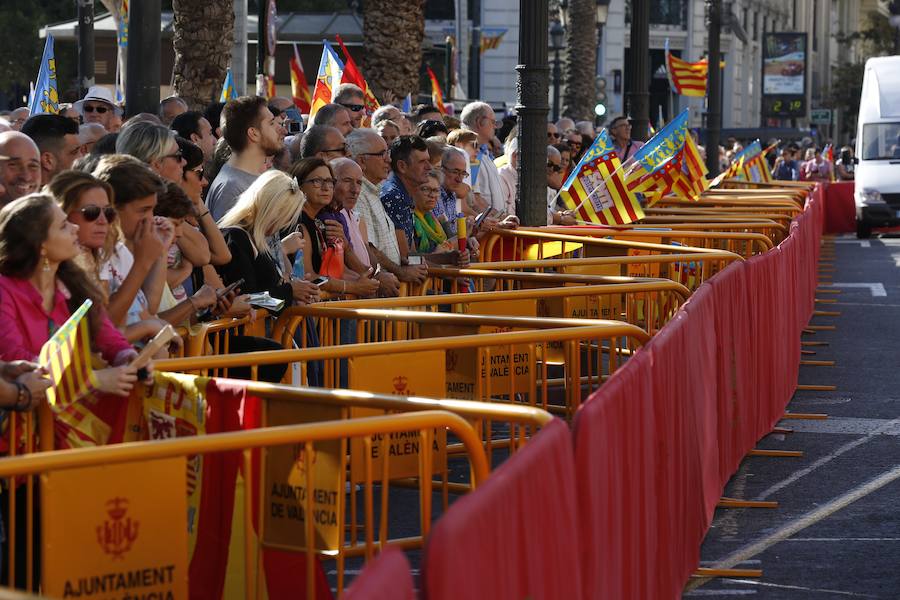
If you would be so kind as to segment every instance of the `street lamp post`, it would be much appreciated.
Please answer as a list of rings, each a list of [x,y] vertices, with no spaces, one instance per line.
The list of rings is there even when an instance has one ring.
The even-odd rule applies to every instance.
[[[546,127],[549,108],[547,104],[549,72],[548,61],[548,0],[525,0],[520,3],[520,30],[518,52],[519,61],[516,68],[518,74],[517,85],[518,144],[519,150],[516,212],[523,225],[538,226],[546,224],[547,210],[547,131]]]
[[[553,21],[549,32],[551,43],[551,48],[554,52],[553,71],[553,103],[552,118],[555,123],[559,118],[561,75],[561,66],[560,51],[565,48],[565,30],[559,21]]]

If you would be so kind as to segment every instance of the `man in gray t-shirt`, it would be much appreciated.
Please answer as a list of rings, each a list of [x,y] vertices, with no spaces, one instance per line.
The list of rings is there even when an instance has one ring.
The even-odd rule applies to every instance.
[[[206,198],[206,203],[213,219],[217,221],[223,217],[235,204],[239,195],[245,191],[256,179],[258,175],[244,171],[225,163],[210,186]]]
[[[223,135],[232,151],[231,157],[222,167],[209,189],[206,198],[206,204],[214,220],[220,220],[235,204],[239,195],[249,188],[259,175],[265,170],[267,157],[273,156],[282,148],[285,130],[278,124],[263,98],[256,96],[244,96],[228,102],[222,111]]]

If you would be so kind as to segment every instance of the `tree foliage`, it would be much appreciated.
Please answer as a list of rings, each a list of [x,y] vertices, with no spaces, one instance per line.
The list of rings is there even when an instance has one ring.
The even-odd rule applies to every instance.
[[[40,28],[48,24],[75,18],[76,14],[75,3],[71,0],[2,0],[0,4],[0,90],[11,93],[17,90],[27,90],[29,82],[36,78],[43,49],[44,41],[38,36]],[[56,48],[60,87],[76,79],[77,59],[73,60]]]
[[[848,34],[838,34],[834,37],[843,48],[856,50],[853,52],[842,52],[838,54],[845,59],[849,56],[855,56],[855,61],[843,60],[832,68],[832,87],[825,96],[825,105],[842,113],[842,131],[838,133],[838,137],[846,139],[852,137],[855,133],[862,87],[865,63],[868,58],[893,54],[895,30],[884,16],[872,10],[867,16],[864,27]]]

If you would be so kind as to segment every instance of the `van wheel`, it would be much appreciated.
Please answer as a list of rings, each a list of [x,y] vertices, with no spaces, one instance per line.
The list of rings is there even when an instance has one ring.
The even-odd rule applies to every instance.
[[[857,226],[856,237],[859,239],[866,239],[870,238],[871,234],[871,227],[863,222],[857,220]]]

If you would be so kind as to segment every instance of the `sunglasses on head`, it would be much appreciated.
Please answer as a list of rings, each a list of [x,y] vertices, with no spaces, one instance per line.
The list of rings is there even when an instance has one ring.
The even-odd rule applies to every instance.
[[[83,111],[88,113],[92,112],[96,112],[100,114],[104,114],[110,110],[109,108],[102,106],[97,106],[85,105],[83,107]]]
[[[86,222],[94,222],[100,217],[101,213],[105,216],[106,221],[110,223],[114,221],[117,215],[115,208],[111,206],[104,207],[104,208],[94,205],[88,205],[79,209],[79,210]]]
[[[365,107],[364,105],[360,104],[341,104],[341,106],[342,106],[349,110],[353,112],[358,112],[362,111]]]

